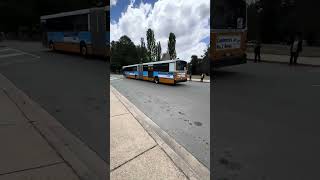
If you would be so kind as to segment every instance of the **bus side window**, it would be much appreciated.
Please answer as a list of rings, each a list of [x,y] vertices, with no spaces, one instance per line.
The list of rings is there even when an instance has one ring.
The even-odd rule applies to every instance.
[[[148,66],[146,65],[143,66],[143,71],[148,71]]]
[[[153,71],[159,71],[160,67],[159,69],[159,64],[154,64],[153,67]]]
[[[169,66],[169,72],[174,72],[175,71],[174,64],[175,63],[170,63]]]

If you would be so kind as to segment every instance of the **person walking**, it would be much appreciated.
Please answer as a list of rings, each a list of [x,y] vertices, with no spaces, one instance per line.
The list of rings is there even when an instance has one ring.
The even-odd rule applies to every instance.
[[[261,60],[260,51],[261,49],[261,45],[260,41],[256,41],[254,49],[254,55],[255,57],[254,62],[260,62]]]
[[[192,81],[192,73],[190,72],[189,76],[189,80]]]
[[[299,54],[302,50],[302,38],[300,33],[299,33],[297,34],[296,34],[295,38],[291,41],[290,52],[290,60],[289,65],[296,64],[297,64],[297,60],[299,56]]]

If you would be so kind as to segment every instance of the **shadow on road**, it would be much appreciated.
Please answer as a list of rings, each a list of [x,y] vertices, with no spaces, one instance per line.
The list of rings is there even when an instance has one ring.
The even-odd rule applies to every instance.
[[[188,85],[186,83],[188,82],[181,82],[174,85],[175,84],[171,84],[161,83],[157,84],[153,82],[145,80],[136,79],[124,78],[124,79],[132,81],[137,81],[143,83],[149,84],[152,85],[152,84],[161,86],[174,87],[183,87]]]
[[[72,57],[81,57],[85,60],[89,60],[92,61],[90,60],[101,61],[109,61],[110,58],[103,57],[99,56],[89,55],[85,57],[84,57],[79,53],[70,52],[55,50],[56,51],[46,50],[48,49],[42,51],[42,52],[50,54],[57,54],[64,55]]]

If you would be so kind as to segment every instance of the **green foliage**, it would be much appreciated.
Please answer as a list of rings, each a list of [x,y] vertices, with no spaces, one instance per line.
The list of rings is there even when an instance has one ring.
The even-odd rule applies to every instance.
[[[149,61],[155,61],[156,59],[156,45],[155,41],[154,32],[153,30],[149,28],[146,33],[147,41],[147,46]]]
[[[157,44],[156,52],[157,58],[156,56],[157,61],[160,61],[161,59],[161,47],[160,40]]]
[[[175,47],[176,43],[176,39],[175,34],[171,32],[169,35],[168,46],[168,52],[170,56],[170,59],[175,59],[177,57]]]
[[[142,63],[149,62],[148,53],[147,49],[146,48],[145,43],[143,38],[141,38],[140,45],[136,46],[137,52],[138,54],[138,58]]]
[[[140,63],[140,62],[136,46],[134,44],[128,36],[123,36],[118,40],[120,41],[112,41],[111,44],[111,70],[115,72],[120,70],[122,66]]]
[[[204,51],[204,55],[200,56],[203,58],[199,58],[195,55],[193,55],[191,56],[191,60],[188,64],[188,67],[189,73],[195,74],[199,74],[203,73],[210,74],[210,66],[209,51],[210,47],[208,46],[206,50]]]

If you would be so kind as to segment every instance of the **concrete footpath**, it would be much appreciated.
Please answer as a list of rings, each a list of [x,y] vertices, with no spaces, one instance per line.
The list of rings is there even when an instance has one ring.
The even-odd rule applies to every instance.
[[[13,85],[10,81],[0,74],[0,166],[0,180],[77,180],[106,179],[108,170],[107,163],[102,160],[99,156],[62,126],[60,123],[22,92]]]
[[[270,54],[261,54],[261,61],[265,62],[282,63],[286,63],[288,64],[290,60],[290,56],[286,55]],[[297,63],[302,65],[315,66],[320,66],[320,57],[304,57],[302,56],[298,58],[298,62]],[[247,52],[247,58],[250,60],[254,60],[254,53]]]
[[[188,81],[201,82],[201,79],[193,78],[190,80],[188,77]],[[205,79],[204,78],[203,83],[210,83],[210,79]]]
[[[201,82],[201,76],[199,75],[192,75],[192,77],[191,81],[200,82]],[[210,83],[210,76],[205,76],[205,79],[204,77],[203,82],[208,83]],[[187,76],[187,80],[190,81],[189,77],[189,73]]]
[[[26,118],[13,101],[8,96],[2,88],[0,94],[0,141],[1,145],[0,152],[0,180],[19,179],[66,179],[75,180],[79,178],[73,171],[55,151]]]
[[[110,176],[112,180],[147,180],[162,179],[171,180],[194,179],[209,179],[209,171],[190,154],[187,152],[178,153],[171,145],[175,143],[173,143],[169,146],[162,136],[159,134],[163,133],[158,127],[114,88],[110,86],[110,126],[111,130],[110,137],[110,142],[111,146],[110,153],[110,168],[111,172]],[[176,144],[172,146],[176,148],[184,150],[184,148]],[[185,159],[181,158],[181,154],[184,154]],[[169,141],[175,141],[168,137]]]

